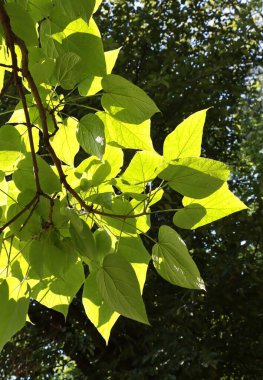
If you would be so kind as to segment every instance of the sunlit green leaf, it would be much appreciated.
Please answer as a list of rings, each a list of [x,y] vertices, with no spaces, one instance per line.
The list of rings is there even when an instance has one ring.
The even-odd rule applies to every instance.
[[[64,120],[62,124],[59,124],[59,129],[51,140],[51,144],[56,152],[57,156],[65,163],[72,166],[74,165],[74,159],[79,149],[79,145],[77,139],[76,134],[78,122],[75,118],[69,117]]]
[[[236,212],[243,210],[247,208],[245,204],[236,197],[228,188],[227,184],[224,184],[221,188],[209,196],[205,198],[197,200],[192,198],[184,197],[183,202],[184,208],[178,211],[174,216],[173,220],[174,224],[182,228],[190,229],[194,229],[219,219]]]
[[[119,314],[106,304],[101,295],[98,289],[97,284],[96,277],[96,273],[91,273],[87,278],[84,285],[83,294],[83,303],[87,316],[97,329],[107,343],[109,339],[111,330],[118,318]]]
[[[175,159],[189,157],[199,157],[201,153],[201,146],[203,131],[206,115],[207,109],[200,111],[193,114],[186,119],[180,124],[177,127],[174,131],[167,136],[164,142],[163,152],[164,158],[168,161]]]
[[[25,295],[27,290],[26,283],[21,284],[19,280],[13,277],[9,277],[0,283],[0,352],[3,347],[10,339],[10,338],[24,326],[26,322],[26,318],[29,304],[29,297]]]
[[[119,146],[123,148],[135,149],[146,150],[153,150],[152,140],[150,134],[150,120],[147,120],[140,124],[139,125],[126,123],[121,121],[114,118],[110,115],[104,112],[100,112],[96,115],[103,121],[105,128],[105,134],[107,143],[112,145]]]

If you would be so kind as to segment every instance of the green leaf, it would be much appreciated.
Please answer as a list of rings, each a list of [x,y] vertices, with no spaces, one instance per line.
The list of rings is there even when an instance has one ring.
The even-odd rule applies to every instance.
[[[107,73],[107,74],[111,74],[112,71],[114,67],[120,51],[122,49],[120,48],[117,49],[105,52],[106,69]]]
[[[23,153],[26,152],[31,152],[30,145],[29,137],[28,132],[26,125],[20,124],[19,124],[15,126],[15,129],[19,132],[21,141],[21,148],[20,148]],[[35,151],[38,151],[39,147],[39,130],[36,128],[32,128],[32,132],[34,147]]]
[[[200,111],[193,114],[178,125],[176,129],[165,138],[163,149],[163,154],[166,161],[169,161],[174,159],[190,157],[199,157],[201,153],[201,146],[203,130],[204,125],[206,116],[207,109]]]
[[[120,314],[127,317],[146,324],[149,324],[147,317],[144,304],[140,292],[139,284],[134,271],[130,264],[121,256],[117,254],[110,254],[105,257],[102,268],[100,268],[97,274],[97,285],[104,301],[114,310]]]
[[[13,177],[15,184],[19,190],[23,191],[26,190],[36,190],[35,178],[33,168],[32,158],[30,154],[27,154],[25,159],[19,162],[17,169],[14,174]],[[47,164],[41,157],[37,156],[37,162],[40,182],[41,188],[44,192],[48,194],[52,194],[61,191],[61,186],[60,181],[56,174],[52,170],[50,165]]]
[[[55,22],[61,23],[61,19],[67,23],[67,24],[72,21],[76,19],[81,18],[88,23],[91,16],[95,11],[95,7],[98,8],[98,0],[90,0],[86,1],[80,0],[54,0],[54,9],[52,12],[51,17]]]
[[[94,95],[99,92],[102,88],[101,81],[102,81],[102,77],[94,76],[88,76],[80,82],[78,86],[78,90],[80,95],[86,97]]]
[[[7,204],[8,188],[8,182],[6,181],[4,172],[0,171],[0,206],[5,206]]]
[[[25,295],[27,288],[25,283],[21,284],[19,280],[13,277],[9,277],[4,280],[0,285],[0,352],[3,347],[11,338],[15,334],[24,326],[26,322],[26,318],[28,310],[29,302],[29,297]]]
[[[108,114],[103,112],[98,112],[97,115],[103,122],[105,127],[105,134],[107,143],[115,146],[119,146],[123,148],[135,149],[146,150],[153,150],[152,140],[150,134],[150,120],[147,120],[140,124],[131,124],[119,121]]]
[[[29,267],[28,263],[22,254],[26,245],[28,245],[28,242],[22,242],[14,237],[9,239],[7,239],[3,242],[0,257],[0,279],[4,279],[10,276],[15,277],[21,281],[23,281],[27,275]]]
[[[110,210],[105,209],[105,213],[106,212],[113,215],[113,217],[105,216],[100,217],[106,225],[108,229],[111,233],[119,235],[120,231],[123,234],[137,234],[136,227],[136,222],[135,218],[127,218],[121,217],[123,218],[114,217],[114,215],[119,215],[123,216],[128,215],[130,216],[134,214],[133,208],[128,200],[124,199],[120,197],[113,198],[112,206]]]
[[[101,159],[105,151],[105,143],[104,126],[102,122],[97,115],[93,114],[88,114],[82,118],[79,122],[77,132],[77,138],[79,143],[86,152],[92,155],[94,155]]]
[[[171,228],[165,225],[160,227],[158,237],[158,242],[153,247],[152,255],[154,265],[157,271],[161,276],[172,284],[191,289],[205,289],[203,281],[196,265],[192,259],[184,242],[178,233]]]
[[[0,90],[1,92],[4,85],[5,69],[2,67],[0,67]]]
[[[72,52],[66,52],[58,57],[56,61],[55,69],[53,75],[53,81],[55,85],[56,85],[60,84],[63,89],[69,90],[71,89],[77,84],[78,80],[78,72],[79,71],[75,70],[75,67],[80,60],[80,57],[76,54]]]
[[[51,144],[56,153],[60,160],[69,165],[74,167],[74,159],[79,149],[79,145],[77,139],[76,134],[78,122],[75,118],[69,117],[64,120],[62,124],[59,124],[59,129],[51,140]]]
[[[107,232],[107,231],[100,228],[95,231],[94,236],[96,244],[97,258],[97,260],[101,263],[102,263],[104,258],[111,250],[111,248],[112,244],[110,235]]]
[[[9,16],[12,29],[13,32],[26,43],[27,46],[38,45],[38,40],[35,25],[30,15],[20,4],[16,3],[9,3],[4,6]]]
[[[221,187],[228,178],[229,172],[227,165],[220,162],[204,158],[189,157],[170,162],[172,163],[163,171],[159,175],[160,178],[166,180],[171,188],[183,195],[194,198],[203,198],[210,195]]]
[[[63,279],[54,277],[53,276],[48,279],[35,283],[35,280],[32,280],[32,297],[45,306],[53,309],[63,314],[66,319],[68,311],[69,306],[76,294],[79,290],[85,280],[83,266],[79,260],[77,263],[73,265],[65,275]]]
[[[50,15],[50,12],[54,5],[54,3],[49,0],[31,0],[27,1],[27,7],[29,12],[31,16],[35,22],[39,21]]]
[[[84,79],[88,76],[96,76],[101,77],[106,74],[106,65],[103,46],[100,33],[95,21],[91,18],[88,24],[82,19],[78,18],[68,24],[62,32],[52,34],[52,38],[60,43],[62,45],[57,46],[57,56],[68,52],[73,53],[80,57],[80,59],[74,67],[74,71],[78,74],[78,82]]]
[[[123,257],[130,263],[134,270],[140,286],[140,291],[142,293],[146,278],[147,271],[149,262],[151,257],[141,241],[140,237],[121,237],[118,242],[117,253]]]
[[[62,241],[59,240],[55,233],[52,231],[42,235],[40,240],[33,240],[30,246],[29,251],[29,263],[32,269],[38,276],[41,279],[52,276],[53,275],[57,277],[64,278],[66,274],[75,263],[76,263],[77,257],[72,246],[66,238]]]
[[[96,277],[96,273],[91,273],[87,278],[84,285],[83,294],[83,303],[85,311],[87,316],[94,325],[105,340],[107,345],[109,339],[111,330],[118,318],[120,315],[104,302],[102,297],[98,289],[97,284]]]
[[[245,209],[247,208],[245,204],[238,199],[228,188],[227,184],[224,184],[221,188],[209,196],[205,198],[198,200],[186,197],[184,197],[183,202],[184,208],[178,211],[174,216],[173,220],[174,224],[181,228],[190,229],[194,229],[207,224],[231,214]]]
[[[127,80],[117,75],[111,74],[104,77],[102,81],[102,87],[105,92],[101,100],[103,108],[113,117],[123,122],[133,124],[140,124],[153,116],[159,110],[155,104],[144,91]]]
[[[155,179],[162,169],[163,160],[162,156],[158,155],[155,151],[143,151],[141,152],[137,152],[134,156],[125,172],[122,174],[121,179],[128,185],[132,185],[126,189],[130,192],[140,193],[143,192],[145,187],[147,183]],[[125,185],[121,188],[125,191]]]
[[[21,138],[19,133],[13,126],[9,125],[5,125],[0,128],[0,170],[6,172],[10,172],[14,171],[16,162],[18,159],[24,157],[21,153],[22,147]]]
[[[70,234],[75,247],[81,256],[86,257],[90,260],[92,261],[96,260],[96,246],[94,237],[90,229],[87,224],[82,220],[81,219],[82,229],[80,232],[76,227],[75,223],[70,222]]]

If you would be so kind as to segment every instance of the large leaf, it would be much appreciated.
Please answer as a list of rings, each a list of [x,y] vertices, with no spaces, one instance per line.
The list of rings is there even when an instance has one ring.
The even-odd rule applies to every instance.
[[[11,25],[13,32],[25,42],[29,46],[38,44],[38,42],[35,24],[29,13],[25,11],[25,10],[20,4],[14,3],[7,3],[5,7],[10,18]]]
[[[141,294],[142,293],[146,278],[147,271],[149,262],[151,257],[141,241],[140,237],[121,237],[118,242],[117,252],[127,260],[132,266],[136,274],[140,287]]]
[[[102,86],[105,93],[102,97],[102,106],[110,115],[123,122],[133,124],[139,124],[150,118],[159,110],[155,104],[144,91],[127,80],[117,75],[111,74],[104,77],[102,81]]]
[[[229,175],[228,166],[220,162],[204,158],[195,158],[189,157],[170,162],[172,163],[163,171],[159,175],[160,178],[167,181],[170,187],[183,195],[194,198],[203,198],[208,196],[220,188],[227,179]]]
[[[79,145],[77,140],[76,133],[78,122],[75,118],[70,117],[65,119],[62,124],[59,124],[59,129],[54,137],[51,141],[51,144],[55,151],[57,156],[65,163],[69,165],[74,166],[74,159],[79,149]]]
[[[26,288],[26,283],[21,284],[19,280],[13,277],[9,277],[4,280],[0,285],[0,352],[4,345],[10,340],[12,336],[22,328],[26,324],[26,319],[29,303],[29,297],[25,296]]]
[[[62,313],[66,319],[68,308],[74,297],[78,291],[85,280],[83,266],[79,260],[75,265],[71,266],[70,270],[66,274],[63,279],[54,277],[53,276],[40,282],[34,283],[34,279],[32,282],[33,286],[32,293],[32,297],[45,306],[53,309]]]
[[[118,318],[119,314],[110,307],[103,299],[98,289],[96,278],[96,273],[91,273],[87,278],[84,285],[82,302],[87,316],[97,329],[107,343],[109,339],[111,330]]]
[[[189,157],[199,157],[201,153],[201,146],[203,130],[204,125],[206,116],[207,109],[200,111],[193,114],[178,125],[176,129],[165,138],[163,150],[164,158],[168,161],[175,159]]]
[[[104,127],[103,122],[99,119],[97,115],[93,114],[88,114],[82,118],[79,122],[77,132],[77,138],[80,144],[85,151],[91,155],[94,155],[101,159],[105,150],[105,142]]]
[[[155,267],[157,271],[161,276],[172,284],[191,289],[204,289],[204,284],[196,265],[192,259],[184,242],[176,231],[167,226],[160,226],[158,237],[158,242],[154,245],[152,253],[153,261]]]
[[[143,323],[148,324],[148,319],[146,314],[145,307],[140,292],[139,284],[134,271],[130,264],[121,256],[117,254],[110,254],[105,257],[102,268],[100,268],[97,274],[97,285],[104,301],[114,310],[120,314],[127,317]]]
[[[96,115],[103,121],[105,128],[105,134],[107,143],[124,148],[146,150],[153,150],[152,140],[150,134],[150,120],[147,120],[140,124],[139,125],[126,123],[121,121],[114,118],[110,115],[104,112],[100,112]]]
[[[194,229],[222,218],[233,213],[243,210],[247,208],[245,204],[241,201],[231,192],[225,183],[221,188],[209,196],[205,198],[198,200],[186,197],[184,197],[183,202],[184,208],[178,211],[174,216],[173,220],[174,224],[182,228],[189,229]]]
[[[20,161],[15,172],[13,176],[14,181],[18,189],[22,190],[36,190],[34,171],[33,166],[31,154],[27,154],[25,159]],[[37,156],[37,162],[40,182],[41,188],[44,192],[50,194],[58,192],[61,190],[61,186],[60,181],[56,174],[55,174],[51,168],[41,157]]]
[[[106,73],[106,66],[103,46],[100,33],[95,21],[91,18],[88,25],[81,17],[68,24],[62,32],[52,34],[52,38],[62,45],[55,45],[57,52],[53,53],[58,56],[64,53],[68,53],[68,52],[76,54],[81,59],[74,65],[74,70],[78,75],[78,81],[85,79],[88,76],[104,76]]]

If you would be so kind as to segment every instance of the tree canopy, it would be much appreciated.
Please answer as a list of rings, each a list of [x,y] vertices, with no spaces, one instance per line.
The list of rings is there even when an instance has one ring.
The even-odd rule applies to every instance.
[[[72,331],[68,331],[63,346],[64,354],[77,361],[78,370],[95,377],[109,372],[123,378],[162,376],[165,378],[185,378],[187,365],[197,358],[202,360],[212,377],[217,378],[217,370],[224,376],[223,360],[207,348],[206,352],[204,340],[208,339],[208,348],[215,337],[222,332],[221,320],[226,326],[231,318],[220,306],[217,311],[213,300],[223,295],[216,294],[218,285],[226,277],[230,281],[227,293],[231,303],[236,276],[244,275],[244,266],[258,273],[254,255],[260,248],[247,240],[241,253],[243,229],[236,218],[212,226],[212,233],[206,228],[198,229],[191,234],[175,228],[173,224],[184,229],[195,229],[245,207],[227,188],[228,166],[215,160],[221,155],[225,161],[241,160],[239,165],[232,161],[241,174],[232,170],[231,185],[248,201],[251,193],[256,217],[259,199],[252,183],[248,189],[242,182],[248,182],[251,168],[258,173],[257,160],[245,142],[240,153],[239,145],[244,132],[237,127],[241,117],[233,116],[233,109],[243,112],[242,102],[236,103],[242,93],[245,106],[248,94],[256,94],[256,89],[247,89],[246,77],[253,74],[250,69],[251,61],[261,60],[255,43],[259,33],[252,17],[247,23],[249,47],[240,56],[243,42],[236,31],[243,31],[245,13],[240,3],[225,19],[212,2],[186,2],[184,7],[173,2],[161,2],[165,18],[153,17],[155,2],[137,5],[131,2],[120,2],[112,8],[108,1],[96,19],[104,31],[108,53],[104,53],[95,22],[88,18],[94,9],[95,3],[89,9],[62,4],[50,9],[47,1],[40,12],[34,6],[22,5],[18,12],[12,1],[0,12],[3,26],[2,53],[5,74],[2,93],[16,98],[7,104],[8,112],[2,127],[2,190],[9,195],[2,199],[3,261],[1,286],[7,312],[15,307],[19,317],[6,328],[7,316],[3,315],[3,343],[22,327],[27,317],[27,309],[30,298],[65,315]],[[187,242],[203,270],[207,266],[205,284],[211,288],[208,294],[176,291],[157,279],[152,267],[148,275],[150,290],[146,282],[145,297],[152,306],[149,315],[158,325],[140,330],[136,324],[120,325],[120,338],[106,349],[83,317],[81,295],[75,296],[84,281],[83,304],[88,317],[107,341],[110,330],[120,314],[147,323],[144,306],[140,297],[149,260],[148,252],[153,247],[153,263],[159,274],[173,284],[188,288],[205,288],[196,266],[191,258],[179,232]],[[53,350],[59,349],[63,319],[57,314],[42,308],[33,300],[30,305],[29,318],[47,332],[47,314],[52,322],[52,334],[59,338],[52,339]],[[137,340],[143,332],[148,350],[144,363],[151,363],[156,354],[156,368],[135,371],[140,359],[134,355],[133,370],[126,373],[125,360],[131,358]],[[163,113],[154,119],[153,142],[158,153],[153,148],[148,120],[158,109],[145,93],[122,77],[110,73],[118,54],[121,54],[116,69],[150,92]],[[110,370],[102,361],[102,365],[88,365],[102,351],[107,359],[107,350],[115,353]],[[202,131],[208,106],[212,121],[200,158]],[[174,356],[178,369],[170,372],[169,362],[161,369],[167,355]],[[229,241],[235,250],[231,262],[224,246]],[[229,35],[221,46],[221,39],[216,36],[223,22],[222,36],[229,30]],[[218,70],[211,70],[218,60],[216,51],[222,53],[222,66]],[[192,367],[189,377],[203,372],[198,365]],[[12,286],[20,290],[16,297],[7,297]],[[190,337],[198,331],[195,346],[189,348]],[[60,364],[50,358],[50,373]],[[234,54],[225,55],[236,42],[237,57]],[[169,342],[171,331],[176,331],[178,341]],[[21,11],[30,21],[21,27]],[[177,36],[178,47],[171,49],[172,37]],[[239,365],[232,366],[233,376],[239,376]],[[204,19],[202,5],[207,4],[208,19]],[[235,33],[231,34],[234,23],[228,28],[229,19],[237,23]],[[78,351],[74,354],[73,339],[78,339]],[[255,117],[253,112],[242,115],[243,119]],[[187,339],[180,354],[180,339]],[[157,331],[162,320],[164,336]],[[112,44],[124,45],[121,53]],[[40,376],[43,369],[35,368],[35,376]],[[166,215],[180,208],[172,219]],[[17,372],[21,379],[31,372]],[[183,120],[183,118],[196,110],[204,109]],[[178,24],[187,29],[178,34]],[[117,351],[125,348],[119,361]],[[199,321],[208,318],[208,327]],[[36,40],[32,32],[37,22]],[[247,227],[246,216],[239,217]],[[254,254],[246,257],[244,248]],[[83,44],[92,50],[83,52]],[[9,14],[11,27],[4,16]],[[215,278],[213,268],[220,271]],[[231,83],[238,83],[232,92]],[[88,347],[79,349],[88,340]],[[208,55],[209,46],[215,50]],[[214,335],[208,334],[213,326]],[[30,340],[24,348],[31,347]],[[198,24],[189,23],[192,18]],[[228,79],[235,74],[233,82]],[[185,323],[189,332],[185,333]]]

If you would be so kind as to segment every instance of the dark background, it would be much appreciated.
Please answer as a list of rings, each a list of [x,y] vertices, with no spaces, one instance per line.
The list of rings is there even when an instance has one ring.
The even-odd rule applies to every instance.
[[[230,187],[249,207],[248,211],[235,214],[213,224],[194,231],[179,230],[198,265],[207,287],[207,294],[171,286],[160,278],[150,266],[143,295],[152,327],[147,327],[121,317],[113,329],[109,345],[105,347],[103,341],[84,314],[80,296],[73,301],[66,324],[61,315],[36,304],[31,305],[30,316],[35,325],[28,325],[7,344],[0,357],[0,379],[64,379],[165,380],[220,379],[263,380],[263,297],[262,293],[263,277],[262,247],[263,237],[263,176],[263,128],[261,116],[262,108],[262,12],[260,1],[224,0],[198,0],[126,1],[105,1],[97,17],[107,50],[123,46],[114,72],[122,75],[142,87],[155,101],[163,113],[153,117],[152,136],[156,150],[160,151],[164,138],[176,125],[193,112],[212,106],[208,113],[204,135],[202,155],[228,163],[232,172]],[[179,200],[172,191],[166,195],[158,208],[174,208]],[[153,218],[153,234],[162,223],[171,224],[170,217]],[[2,104],[2,110],[12,106],[8,100]]]

